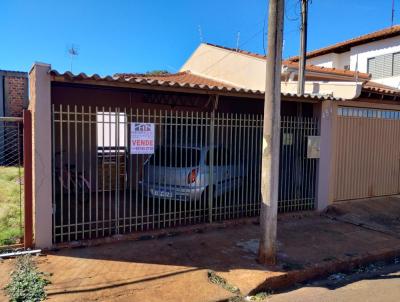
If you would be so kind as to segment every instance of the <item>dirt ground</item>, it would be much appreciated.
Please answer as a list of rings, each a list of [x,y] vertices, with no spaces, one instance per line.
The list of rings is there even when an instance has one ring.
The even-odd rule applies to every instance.
[[[126,241],[85,248],[62,249],[36,258],[40,270],[52,274],[50,278],[52,284],[47,287],[49,301],[174,301],[219,301],[232,297],[232,293],[208,281],[207,273],[210,269],[227,280],[229,284],[239,287],[243,294],[247,294],[271,277],[281,275],[291,270],[299,270],[332,262],[370,254],[372,252],[387,251],[393,249],[400,249],[400,240],[394,236],[357,225],[317,214],[279,216],[278,226],[278,267],[265,267],[256,262],[259,232],[259,226],[254,224],[241,225],[191,234],[187,234],[154,240]],[[7,283],[13,260],[4,260],[0,265],[0,281],[2,286]],[[0,292],[0,300],[6,300],[4,293]],[[385,212],[385,205],[383,201],[381,210]]]

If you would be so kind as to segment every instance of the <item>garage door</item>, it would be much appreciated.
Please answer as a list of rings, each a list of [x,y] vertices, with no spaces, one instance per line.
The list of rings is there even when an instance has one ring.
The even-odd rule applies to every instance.
[[[344,200],[387,195],[395,194],[399,193],[400,166],[400,112],[387,110],[363,108],[339,107],[338,112],[335,160],[335,173],[334,200]]]

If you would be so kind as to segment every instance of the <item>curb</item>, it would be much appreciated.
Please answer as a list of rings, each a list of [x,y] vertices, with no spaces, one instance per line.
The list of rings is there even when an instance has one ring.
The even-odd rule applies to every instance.
[[[400,248],[394,249],[386,249],[376,252],[369,253],[358,257],[351,257],[351,259],[344,259],[332,261],[331,263],[320,263],[308,268],[301,270],[296,270],[292,271],[269,277],[265,281],[250,292],[249,294],[255,294],[259,292],[273,290],[281,290],[291,287],[297,283],[328,276],[334,273],[351,271],[353,269],[360,266],[369,264],[380,261],[388,261],[400,256]]]
[[[57,251],[58,249],[73,248],[81,248],[97,246],[106,244],[110,244],[118,242],[129,241],[154,240],[182,235],[200,233],[204,233],[210,231],[252,224],[258,224],[258,217],[250,217],[248,218],[244,218],[219,222],[208,223],[174,227],[148,231],[140,231],[135,233],[131,233],[109,236],[111,237],[107,237],[92,239],[86,239],[77,241],[73,241],[65,243],[57,243],[52,246],[53,247],[46,250],[50,251]]]

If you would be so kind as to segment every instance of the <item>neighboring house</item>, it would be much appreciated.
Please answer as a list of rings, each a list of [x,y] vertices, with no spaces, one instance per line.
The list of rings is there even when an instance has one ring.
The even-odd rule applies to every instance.
[[[371,74],[373,81],[394,87],[399,88],[400,84],[400,25],[395,26],[377,31],[319,49],[311,51],[307,53],[307,64],[332,68],[336,68],[361,72]],[[295,62],[299,60],[298,56],[288,59]]]
[[[10,71],[0,70],[0,117],[22,117],[23,110],[28,107],[28,75],[26,72]],[[7,122],[0,120],[0,165],[20,165],[22,160],[22,127],[20,123],[12,122]]]
[[[0,70],[0,117],[22,117],[22,111],[28,107],[28,73],[25,72],[15,71]]]
[[[233,49],[216,45],[202,43],[194,52],[181,68],[181,72],[186,72],[218,81],[236,87],[259,90],[263,91],[265,86],[265,72],[266,56],[241,50]],[[306,84],[306,93],[316,95],[329,95],[346,98],[354,97],[362,84],[370,79],[369,74],[347,70],[308,65],[306,68],[306,80],[313,84],[309,87]],[[282,92],[296,93],[296,83],[298,71],[298,63],[286,60],[282,61]],[[331,87],[333,82],[336,87]]]

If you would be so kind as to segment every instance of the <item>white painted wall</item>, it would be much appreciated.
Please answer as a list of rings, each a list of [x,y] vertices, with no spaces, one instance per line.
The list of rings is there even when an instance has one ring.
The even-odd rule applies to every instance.
[[[334,64],[334,60],[333,55],[335,54],[326,54],[324,55],[308,59],[306,64],[309,65],[316,65],[318,66],[331,68],[335,67]]]
[[[367,73],[367,63],[369,58],[391,53],[400,52],[400,36],[390,38],[365,44],[353,47],[348,52],[337,54],[332,53],[309,59],[307,63],[320,66],[338,68],[343,69],[345,65],[350,65],[350,70],[356,70],[356,67],[361,72]],[[399,87],[400,83],[400,79],[397,75],[396,77],[390,77],[383,79],[373,79],[374,81],[394,87]]]

